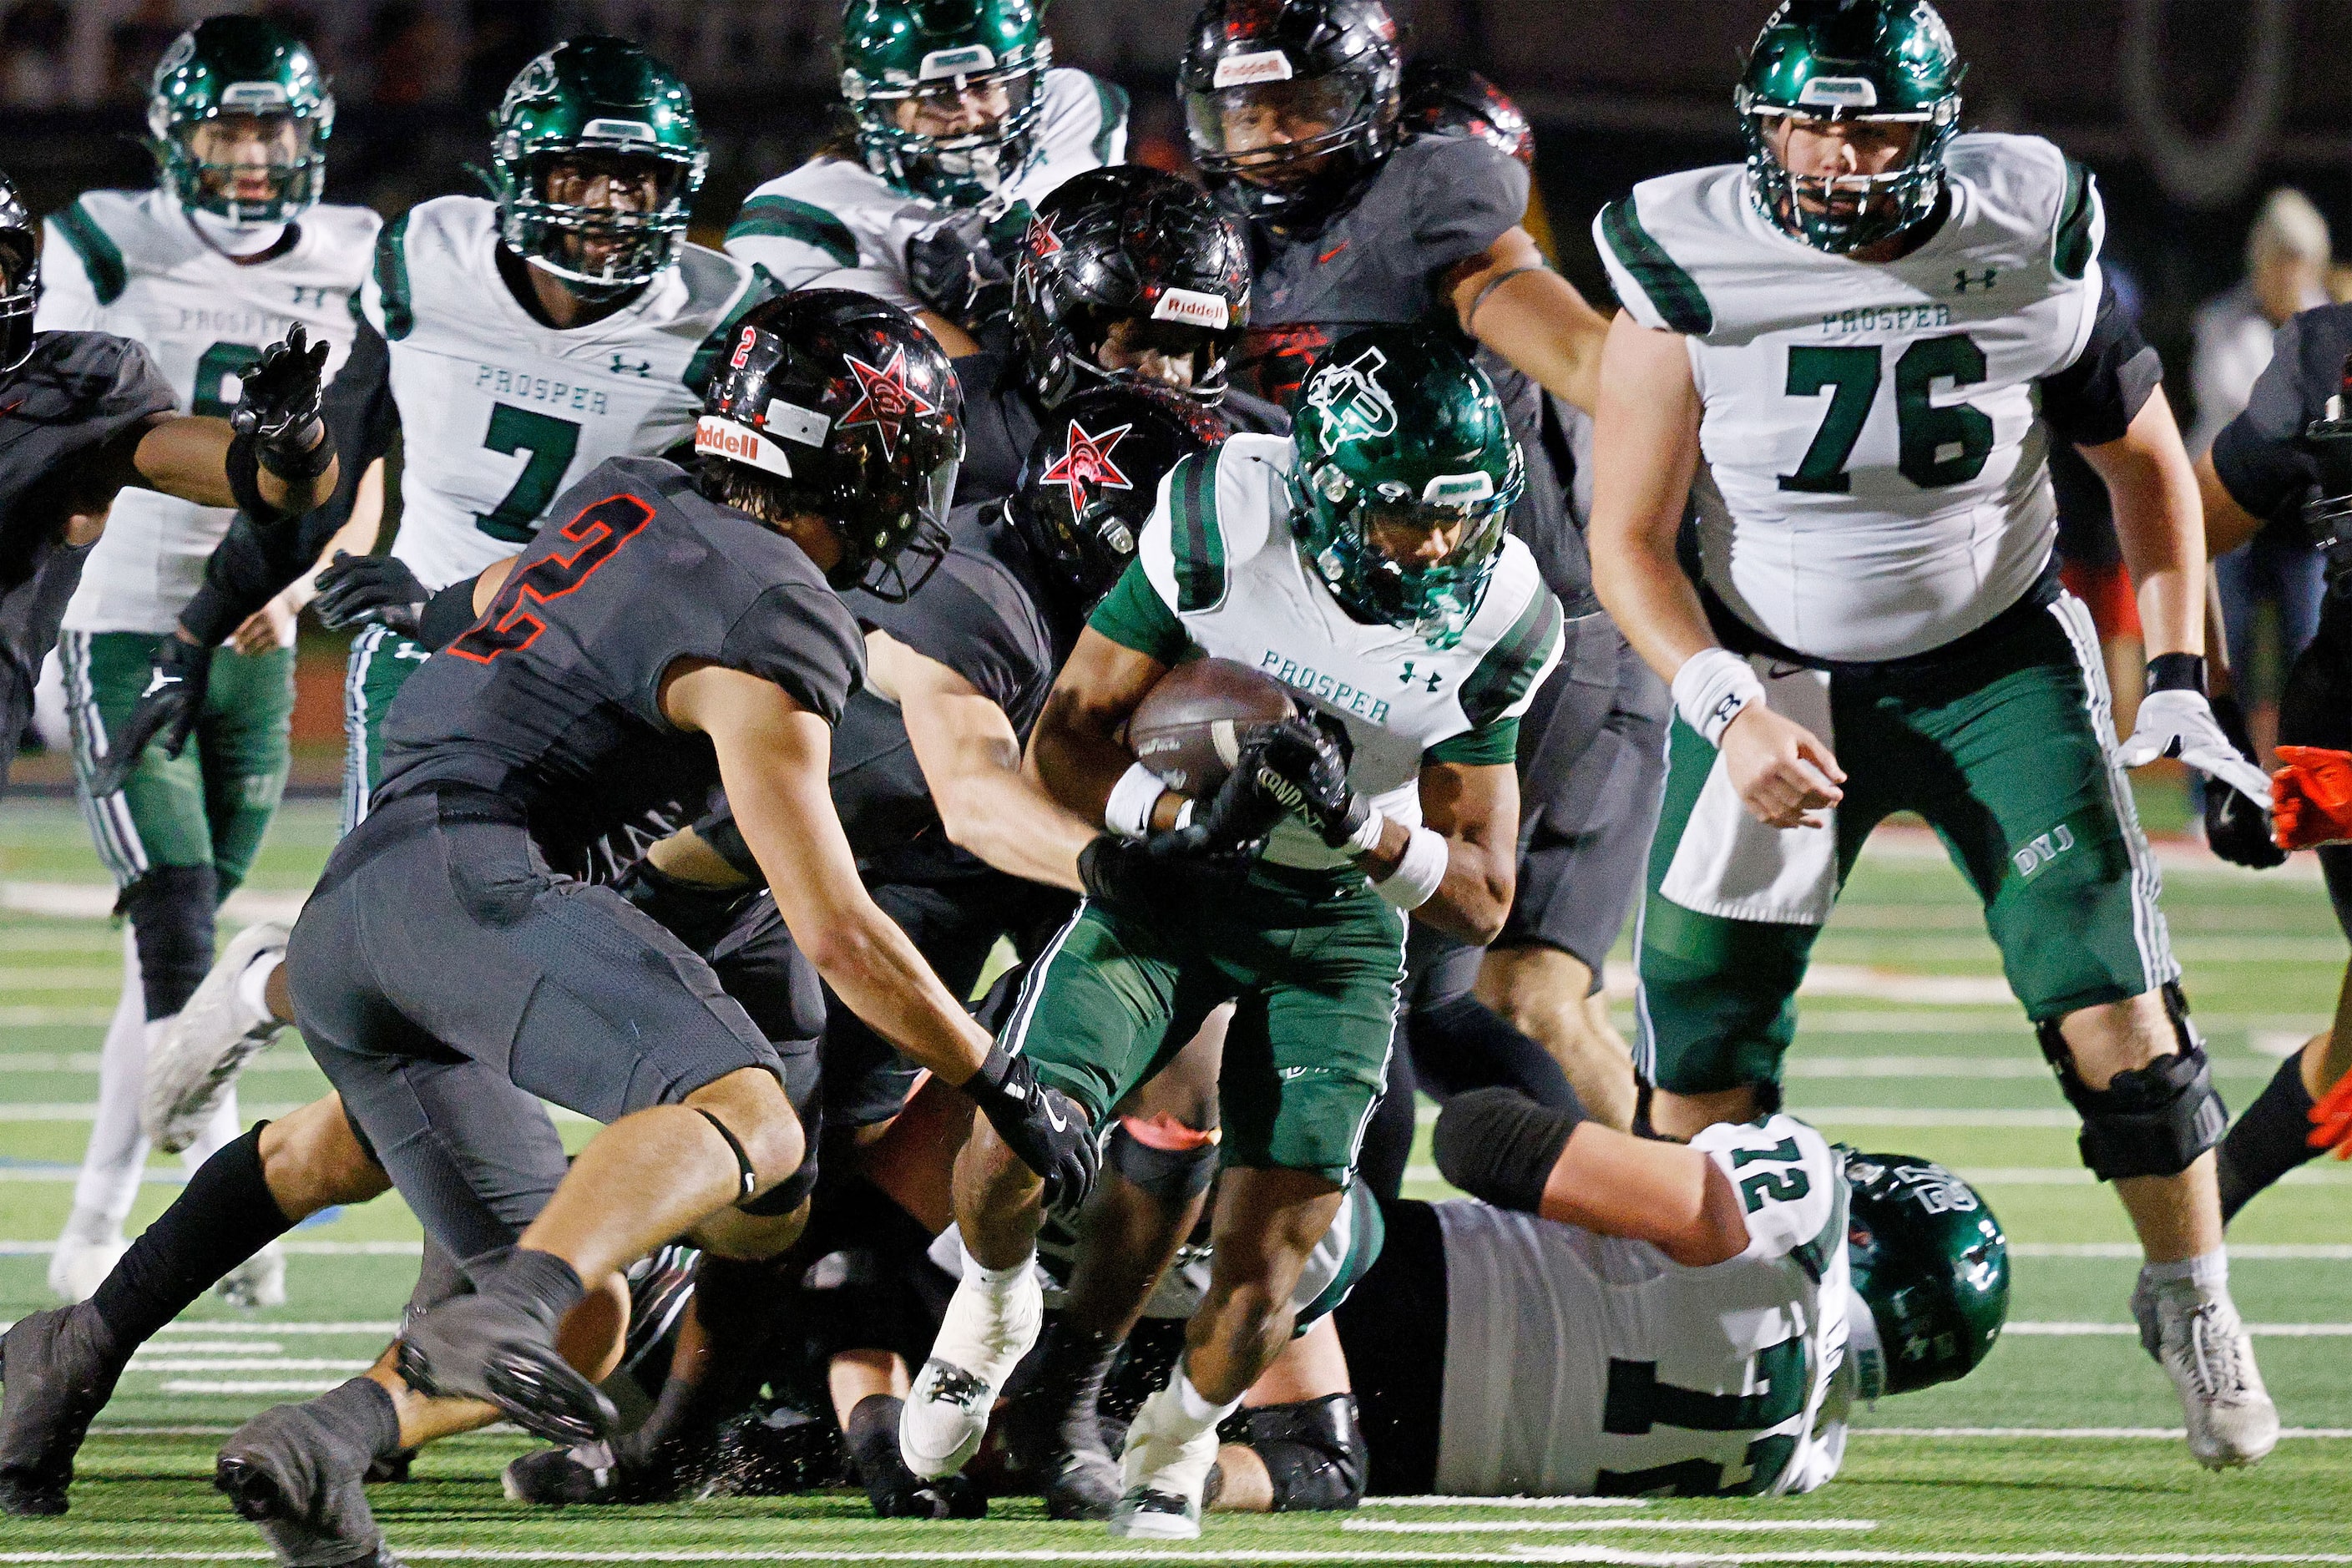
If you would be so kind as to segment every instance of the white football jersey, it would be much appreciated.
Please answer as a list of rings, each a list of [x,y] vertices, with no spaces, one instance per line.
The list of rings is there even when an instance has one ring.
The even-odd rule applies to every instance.
[[[182,412],[226,416],[241,395],[239,374],[296,324],[330,345],[329,375],[347,358],[355,331],[352,300],[368,268],[381,222],[373,212],[355,206],[317,205],[302,216],[295,243],[283,256],[241,267],[204,240],[172,195],[151,191],[93,191],[45,221],[43,290],[35,319],[38,330],[100,330],[142,343],[173,388]],[[142,488],[121,490],[66,613],[65,628],[86,632],[167,633],[203,581],[205,563],[229,527],[234,510],[201,507]]]
[[[1779,1113],[1759,1123],[1714,1125],[1691,1141],[1725,1170],[1742,1197],[1751,1242],[1739,1257],[1705,1268],[1677,1265],[1654,1247],[1465,1200],[1435,1204],[1445,1258],[1446,1329],[1436,1490],[1459,1496],[1779,1493],[1812,1489],[1833,1475],[1843,1449],[1845,1401],[1832,1394],[1846,1350],[1852,1294],[1845,1245],[1849,1198],[1843,1157],[1810,1125]]]
[[[950,208],[894,187],[856,160],[821,155],[752,192],[726,237],[730,254],[765,268],[788,288],[848,288],[875,295],[907,309],[920,308],[908,282],[905,255],[908,240],[949,214]],[[1129,104],[1124,90],[1075,68],[1049,68],[1040,85],[1041,110],[1033,158],[1002,191],[1007,201],[1034,205],[1076,174],[1125,161]]]
[[[497,207],[485,198],[443,197],[422,204],[387,228],[361,302],[367,321],[386,339],[404,450],[400,529],[392,552],[433,590],[469,577],[529,543],[555,497],[612,457],[660,455],[690,437],[702,404],[701,388],[740,313],[765,295],[753,268],[698,246],[682,246],[679,262],[618,313],[569,331],[544,326],[520,304],[496,268]]]
[[[1703,408],[1701,468],[1694,487],[1705,582],[1743,622],[1787,647],[1821,658],[1867,662],[1927,652],[1977,628],[2018,600],[2043,571],[2055,540],[2055,515],[2035,382],[2072,366],[2088,343],[2101,294],[2102,207],[2088,174],[2041,138],[1979,133],[1956,138],[1948,156],[1950,211],[1941,227],[1909,257],[1874,264],[1823,252],[1789,235],[1761,211],[1743,165],[1717,166],[1647,181],[1600,215],[1594,231],[1620,299],[1643,326],[1684,333]]]
[[[1523,714],[1561,651],[1563,614],[1524,543],[1507,534],[1477,611],[1454,647],[1435,649],[1412,627],[1359,622],[1349,616],[1307,562],[1291,531],[1288,479],[1295,454],[1288,437],[1243,434],[1170,471],[1138,544],[1138,559],[1152,589],[1206,655],[1238,661],[1284,682],[1305,702],[1344,721],[1353,744],[1349,783],[1391,819],[1412,826],[1421,822],[1418,780],[1425,752]],[[1300,823],[1286,817],[1269,842],[1265,858],[1279,865],[1328,868],[1348,864],[1347,851],[1331,849]]]

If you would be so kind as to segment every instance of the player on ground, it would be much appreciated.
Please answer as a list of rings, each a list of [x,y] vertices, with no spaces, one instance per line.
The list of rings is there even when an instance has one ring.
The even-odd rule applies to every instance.
[[[2224,740],[2202,696],[2203,540],[2191,473],[2149,351],[2105,296],[2097,260],[2103,216],[2090,175],[2036,138],[1958,134],[1959,63],[1941,18],[1921,0],[1791,0],[1766,26],[1738,91],[1750,160],[1647,182],[1601,215],[1595,232],[1627,311],[1612,328],[1600,413],[1593,541],[1598,585],[1620,626],[1676,694],[1668,785],[1639,941],[1642,1052],[1658,1131],[1679,1138],[1771,1108],[1808,953],[1871,826],[1899,808],[1926,816],[1979,892],[2008,974],[2082,1123],[2084,1163],[2116,1188],[2147,1252],[2133,1310],[2184,1403],[2192,1453],[2210,1467],[2258,1461],[2279,1430],[2229,1290],[2210,1152],[2226,1120],[2183,999],[2123,767],[2169,753],[2235,781],[2256,772]],[[2053,503],[2042,458],[2051,438],[2073,441],[2105,479],[2142,599],[2152,675],[2135,735],[2118,748],[2090,617],[2053,583]],[[1675,557],[1686,494],[1698,508],[1700,580],[1695,587]]]
[[[747,199],[726,239],[730,254],[763,266],[787,287],[852,287],[918,311],[954,354],[971,352],[961,307],[942,317],[934,302],[945,289],[968,303],[971,290],[991,279],[1003,281],[1033,206],[1076,173],[1124,162],[1129,110],[1124,92],[1076,68],[1049,68],[1052,50],[1032,0],[851,0],[841,23],[842,89],[854,128],[797,169],[761,185]]]
[[[94,794],[91,781],[148,679],[152,656],[201,583],[204,563],[229,526],[232,512],[136,489],[120,497],[66,612],[59,646],[85,816],[131,922],[122,994],[101,1058],[99,1104],[74,1202],[49,1267],[50,1287],[69,1300],[85,1299],[123,1250],[122,1230],[148,1152],[138,1121],[148,1044],[168,1027],[212,964],[216,908],[240,882],[272,816],[285,779],[293,686],[293,604],[282,596],[212,656],[208,697],[189,747],[176,758],[151,746],[116,791]],[[109,331],[143,343],[185,413],[224,415],[236,397],[236,376],[297,322],[339,367],[353,338],[352,300],[366,272],[380,222],[371,211],[320,204],[334,105],[308,47],[280,26],[230,16],[192,28],[167,51],[152,84],[148,120],[162,177],[147,191],[92,191],[46,223],[50,268],[35,323],[39,329]],[[248,1306],[283,1301],[283,1260],[272,1247],[223,1285]],[[225,1098],[185,1153],[192,1171],[237,1131],[234,1098]]]
[[[1170,475],[1136,563],[1091,618],[1032,739],[1032,764],[1056,799],[1110,827],[1080,862],[1091,897],[1031,973],[1005,1039],[1100,1127],[1111,1106],[1186,1040],[1211,1006],[1238,1000],[1220,1080],[1226,1180],[1216,1219],[1217,1271],[1177,1376],[1145,1409],[1129,1436],[1118,1532],[1194,1535],[1215,1431],[1288,1331],[1290,1287],[1345,1194],[1365,1117],[1382,1086],[1408,910],[1483,941],[1508,910],[1517,810],[1512,759],[1518,713],[1559,652],[1560,609],[1502,518],[1521,488],[1521,458],[1491,384],[1457,351],[1430,332],[1378,328],[1343,339],[1302,390],[1293,437],[1239,437]],[[966,1276],[906,1407],[901,1449],[917,1475],[951,1474],[976,1450],[998,1389],[1038,1331],[1031,1268],[1042,1196],[998,1138],[978,1128],[958,1161],[956,1219],[978,1267]],[[1291,686],[1317,711],[1246,752],[1200,821],[1116,740],[1118,726],[1170,666],[1193,650],[1240,660]],[[1261,863],[1195,856],[1255,837],[1279,816]]]

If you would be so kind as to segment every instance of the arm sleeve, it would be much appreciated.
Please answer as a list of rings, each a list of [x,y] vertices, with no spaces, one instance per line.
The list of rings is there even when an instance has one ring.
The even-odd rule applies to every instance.
[[[1423,163],[1414,198],[1414,235],[1425,273],[1434,273],[1486,252],[1501,236],[1522,222],[1528,206],[1528,175],[1522,165],[1484,142],[1465,137],[1432,137],[1423,143],[1433,148]]]
[[[2040,381],[2042,416],[2057,434],[2076,446],[2096,446],[2120,439],[2161,383],[2162,370],[2157,354],[2116,297],[2113,285],[2104,280],[2088,342],[2072,365]]]
[[[1108,639],[1164,664],[1174,665],[1191,641],[1179,620],[1150,583],[1140,561],[1131,563],[1113,589],[1089,616],[1087,626]]]
[[[2334,335],[2314,331],[2317,324],[2306,314],[2292,319],[2276,332],[2272,361],[2255,384],[2246,408],[2217,436],[2210,454],[2217,475],[2231,498],[2251,515],[2269,521],[2291,519],[2321,481],[2316,459],[2302,441],[2304,433],[2341,382],[2342,361],[2328,366],[2324,341]]]
[[[721,647],[720,664],[770,679],[829,725],[837,724],[849,698],[864,682],[864,644],[856,622],[837,597],[820,585],[784,581],[763,592],[730,629]]]

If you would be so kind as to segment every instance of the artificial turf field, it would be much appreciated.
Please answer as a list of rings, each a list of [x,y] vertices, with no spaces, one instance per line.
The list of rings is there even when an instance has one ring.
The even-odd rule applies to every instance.
[[[1354,1515],[1254,1520],[1215,1514],[1194,1546],[1132,1552],[1095,1526],[1049,1523],[1026,1501],[1001,1501],[987,1523],[881,1523],[854,1492],[625,1510],[535,1510],[502,1499],[497,1471],[532,1440],[509,1430],[481,1434],[427,1451],[412,1483],[371,1492],[394,1549],[414,1562],[989,1561],[1834,1563],[2352,1563],[2352,1166],[2315,1164],[2252,1206],[2232,1231],[2232,1283],[2290,1435],[2255,1471],[2208,1476],[2187,1458],[2168,1384],[2132,1337],[2126,1304],[2137,1255],[2119,1209],[2079,1168],[2068,1112],[2043,1068],[1960,881],[1921,836],[1881,835],[1820,945],[1790,1082],[1791,1106],[1836,1138],[1943,1159],[1977,1183],[2008,1229],[2015,1265],[2011,1325],[1990,1361],[1968,1380],[1863,1411],[1841,1478],[1810,1498],[1757,1502],[1612,1501],[1595,1507],[1373,1500]],[[295,1233],[286,1308],[246,1316],[208,1300],[141,1354],[85,1447],[67,1518],[0,1521],[0,1563],[266,1560],[266,1549],[208,1485],[217,1439],[252,1411],[338,1384],[377,1353],[414,1278],[415,1224],[391,1196]],[[96,1052],[118,992],[121,940],[78,816],[64,803],[18,800],[0,812],[0,1321],[47,1304],[46,1253],[65,1215],[96,1089]],[[2282,1053],[2326,1021],[2346,949],[2307,866],[2257,878],[2185,853],[2166,869],[2167,910],[2221,1088],[2234,1109],[2257,1093]],[[283,905],[308,887],[333,835],[331,805],[297,802],[278,820],[253,881]],[[290,1045],[265,1056],[243,1080],[247,1115],[302,1103],[324,1088],[306,1057]],[[142,1190],[134,1226],[170,1201],[176,1160]],[[1417,1169],[1409,1195],[1444,1195],[1433,1172]]]

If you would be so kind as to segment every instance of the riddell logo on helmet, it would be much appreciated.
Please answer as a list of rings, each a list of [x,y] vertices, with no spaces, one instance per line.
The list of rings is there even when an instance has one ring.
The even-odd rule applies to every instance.
[[[1294,69],[1286,53],[1278,49],[1233,55],[1218,60],[1213,76],[1213,86],[1217,89],[1270,81],[1292,79]]]
[[[1230,324],[1230,306],[1225,299],[1200,291],[1171,287],[1163,290],[1152,309],[1150,319],[1154,321],[1171,321],[1202,327],[1215,331],[1224,331]]]
[[[791,477],[793,471],[783,451],[754,429],[707,414],[697,421],[694,447],[698,455],[714,455],[785,477]]]

